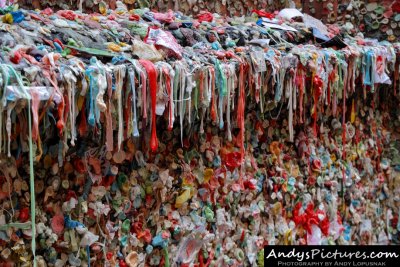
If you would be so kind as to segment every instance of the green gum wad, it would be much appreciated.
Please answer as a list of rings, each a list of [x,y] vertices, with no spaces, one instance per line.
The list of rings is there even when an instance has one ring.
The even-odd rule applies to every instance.
[[[129,232],[131,223],[129,219],[127,219],[122,223],[122,227],[121,228],[123,233],[127,233]]]
[[[118,209],[122,204],[122,202],[121,198],[115,198],[111,200],[112,204],[112,205],[114,209]]]
[[[263,265],[264,267],[264,250],[262,249],[258,252],[257,256],[257,260],[258,266],[262,267]]]
[[[210,207],[206,206],[204,210],[205,217],[208,222],[210,222],[214,221],[214,213]]]

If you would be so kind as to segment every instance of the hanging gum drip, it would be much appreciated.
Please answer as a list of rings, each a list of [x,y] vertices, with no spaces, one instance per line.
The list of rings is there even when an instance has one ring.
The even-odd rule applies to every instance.
[[[173,80],[173,76],[171,79],[170,74],[172,71],[173,73],[172,67],[170,71],[166,68],[164,66],[162,71],[165,77],[165,83],[167,88],[167,92],[169,96],[168,103],[169,108],[168,121],[168,130],[172,130],[174,122],[174,104],[173,97],[172,88],[171,84]]]
[[[126,68],[125,66],[121,65],[119,67],[118,65],[114,71],[114,72],[116,76],[116,82],[115,97],[117,100],[118,123],[118,141],[117,139],[118,150],[122,149],[121,148],[122,141],[123,137],[123,125],[122,104],[122,92],[123,80],[125,76]]]
[[[40,102],[39,96],[37,92],[33,90],[31,90],[32,104],[32,116],[33,122],[32,133],[32,137],[34,141],[37,141],[39,133],[39,127],[38,122],[39,124],[38,118],[38,114]]]
[[[131,87],[132,92],[133,110],[133,116],[132,121],[133,125],[132,126],[133,130],[132,134],[134,137],[138,137],[139,135],[138,127],[137,108],[137,94],[136,87],[135,82],[136,84],[135,76],[135,72],[133,69],[129,69],[128,71],[128,75]]]
[[[158,140],[156,130],[156,114],[155,112],[156,108],[156,104],[157,82],[157,74],[154,65],[150,61],[144,60],[140,60],[140,62],[146,70],[149,80],[149,87],[151,99],[151,109],[152,113],[151,124],[151,128],[150,147],[152,152],[156,152],[156,151],[158,147]]]

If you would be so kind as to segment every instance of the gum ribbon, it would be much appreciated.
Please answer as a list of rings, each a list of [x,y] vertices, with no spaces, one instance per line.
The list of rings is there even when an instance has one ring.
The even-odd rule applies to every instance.
[[[180,68],[180,74],[179,79],[180,79],[179,83],[180,87],[179,109],[180,117],[181,137],[181,143],[183,146],[183,124],[185,113],[186,108],[185,101],[185,97],[184,99],[186,86],[186,74],[187,74],[186,70],[181,63]]]
[[[323,82],[321,78],[319,76],[315,75],[313,80],[314,94],[314,103],[313,112],[312,116],[314,121],[313,123],[313,127],[314,135],[317,136],[317,120],[318,112],[317,110],[319,99],[322,93],[322,88]]]
[[[185,107],[184,102],[185,101],[184,96],[186,85],[185,87],[186,78],[185,80],[186,72],[181,62],[176,62],[175,66],[175,70],[176,76],[175,74],[174,91],[174,101],[177,101],[179,105],[178,104],[179,115],[180,127],[181,141],[182,146],[183,144],[183,123],[185,111]],[[180,89],[179,92],[179,99],[175,99],[178,97],[178,89]]]
[[[363,84],[371,86],[371,91],[373,92],[374,90],[373,75],[371,74],[373,66],[373,58],[374,54],[372,50],[368,50],[364,55],[364,59],[362,71],[363,71]]]
[[[209,67],[209,74],[210,78],[209,82],[210,82],[209,88],[211,88],[210,93],[210,99],[211,103],[210,112],[211,119],[214,123],[215,122],[217,121],[216,102],[215,97],[216,99],[215,92],[215,71],[214,67]]]
[[[106,147],[107,151],[113,151],[113,130],[111,109],[112,107],[112,92],[113,94],[112,85],[112,74],[107,72],[106,74],[106,78],[108,86],[107,91],[108,99],[108,103],[106,113],[106,140]]]
[[[106,81],[104,74],[104,71],[95,57],[90,58],[90,67],[86,70],[86,74],[89,78],[89,115],[88,119],[89,125],[94,126],[100,123],[100,111],[105,111],[105,106],[103,98],[104,92],[107,86]]]
[[[227,104],[226,108],[227,134],[227,138],[230,143],[232,141],[231,126],[231,96],[232,96],[234,92],[235,70],[235,65],[232,64],[227,66],[227,74],[228,72],[227,79]]]
[[[203,69],[202,68],[199,75],[199,79],[200,103],[201,112],[200,121],[200,126],[199,133],[202,134],[204,133],[204,118],[208,104],[207,105],[208,98],[206,94],[207,94],[209,90],[208,87],[208,82],[204,83],[205,79],[207,82],[208,78],[208,72]]]
[[[143,119],[142,124],[143,122],[143,128],[146,124],[147,114],[147,100],[146,83],[147,77],[146,73],[143,69],[138,60],[132,60],[128,59],[133,65],[135,71],[138,75],[138,81],[140,85],[141,83],[141,90],[135,90],[137,94],[137,101],[136,106],[137,106],[142,109],[142,115]]]
[[[121,148],[121,146],[123,139],[123,124],[122,103],[122,94],[123,80],[125,76],[126,72],[126,66],[122,65],[118,65],[114,70],[114,72],[116,79],[115,95],[114,96],[117,100],[118,120],[118,152]]]
[[[37,141],[38,139],[39,132],[38,117],[38,113],[40,102],[39,95],[37,91],[35,90],[30,90],[30,92],[32,100],[32,110],[33,120],[32,137],[34,141]]]
[[[219,111],[219,128],[222,129],[224,128],[223,113],[223,106],[224,98],[227,94],[227,79],[223,69],[223,67],[218,59],[216,59],[215,64],[216,70],[217,70],[216,74],[218,78],[219,82],[219,88],[218,86],[219,92],[219,107],[218,105]]]
[[[69,110],[70,123],[71,133],[71,145],[75,147],[75,142],[77,134],[76,129],[76,118],[77,114],[76,110],[77,110],[75,95],[76,90],[76,84],[77,80],[76,78],[70,70],[66,69],[65,71],[64,69],[64,75],[67,85],[66,89],[67,91],[69,106],[71,107]]]
[[[6,128],[8,141],[7,143],[7,147],[8,157],[11,157],[11,113],[15,106],[16,106],[16,102],[11,102],[7,104],[7,113]]]
[[[288,119],[289,135],[289,141],[292,142],[293,142],[294,138],[293,119],[293,111],[295,108],[296,102],[295,104],[296,95],[296,91],[294,87],[294,81],[295,77],[293,76],[289,76],[291,77],[287,80],[288,84],[288,88],[286,90],[289,95],[288,109],[289,109]],[[296,73],[296,72],[297,71],[293,72]]]
[[[162,72],[165,77],[165,81],[168,97],[168,129],[170,132],[173,128],[174,120],[174,107],[173,94],[172,87],[173,89],[174,72],[172,68],[168,65],[170,67],[162,67]]]
[[[90,124],[88,125],[94,126],[95,124],[94,105],[93,100],[94,102],[94,96],[93,98],[94,93],[93,90],[94,84],[93,86],[94,82],[92,75],[92,73],[94,70],[90,68],[89,67],[86,71],[86,76],[90,77],[89,78],[89,96],[88,100],[89,102],[89,113],[87,121]]]
[[[149,85],[151,100],[151,114],[152,116],[151,127],[150,148],[152,152],[156,152],[158,147],[158,141],[156,133],[156,105],[157,83],[157,73],[154,64],[150,61],[141,59],[140,61],[139,59],[140,64],[145,68],[149,79]]]
[[[189,96],[189,99],[192,95],[192,91],[194,86],[193,86],[195,82],[193,82],[193,76],[192,72],[187,72],[186,79],[186,87],[185,94],[186,92]],[[192,112],[191,108],[192,101],[188,101],[187,105],[188,107],[187,114],[188,112],[188,123],[191,124],[191,116]],[[196,97],[196,90],[195,92],[193,101],[196,101],[195,95]],[[195,71],[194,69],[193,71]]]
[[[239,145],[240,143],[240,161],[243,162],[245,154],[244,143],[244,133],[245,127],[244,123],[245,109],[245,78],[244,76],[246,67],[244,63],[240,63],[239,70],[239,92],[237,108],[237,123],[240,129],[238,139]]]
[[[132,126],[133,130],[132,134],[134,137],[138,137],[139,135],[137,119],[137,100],[135,82],[135,71],[132,69],[131,68],[128,72],[131,88],[132,93],[132,97],[133,107],[132,106],[133,111]]]

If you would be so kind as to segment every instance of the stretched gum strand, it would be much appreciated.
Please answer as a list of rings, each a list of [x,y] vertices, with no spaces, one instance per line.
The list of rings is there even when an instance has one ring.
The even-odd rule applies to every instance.
[[[126,67],[122,65],[120,65],[113,71],[115,71],[116,77],[116,85],[115,96],[117,100],[118,118],[118,141],[117,139],[118,145],[118,150],[120,150],[123,139],[123,124],[122,103],[122,94],[123,80],[125,76],[126,71]]]
[[[38,120],[38,114],[40,102],[39,95],[37,91],[35,90],[30,90],[31,97],[32,101],[32,105],[31,106],[33,123],[32,132],[32,139],[37,142],[39,133]]]
[[[7,113],[6,128],[8,140],[7,145],[8,157],[11,157],[11,113],[15,106],[16,106],[16,102],[10,102],[7,106]]]
[[[96,103],[98,107],[101,112],[105,112],[107,108],[106,104],[104,101],[104,95],[107,88],[107,81],[106,76],[101,73],[99,73],[97,79],[97,83],[99,90],[99,91],[96,97]]]
[[[149,85],[151,100],[151,117],[152,115],[151,122],[151,131],[150,148],[152,152],[156,151],[158,147],[158,141],[156,133],[156,105],[157,83],[157,73],[154,65],[151,61],[141,59],[140,61],[139,59],[140,64],[145,68],[149,79]]]
[[[113,149],[113,135],[112,116],[111,112],[112,90],[112,77],[111,73],[106,72],[106,78],[108,87],[107,89],[108,99],[108,103],[106,113],[105,112],[106,118],[106,143],[106,147],[107,151],[112,151]]]

